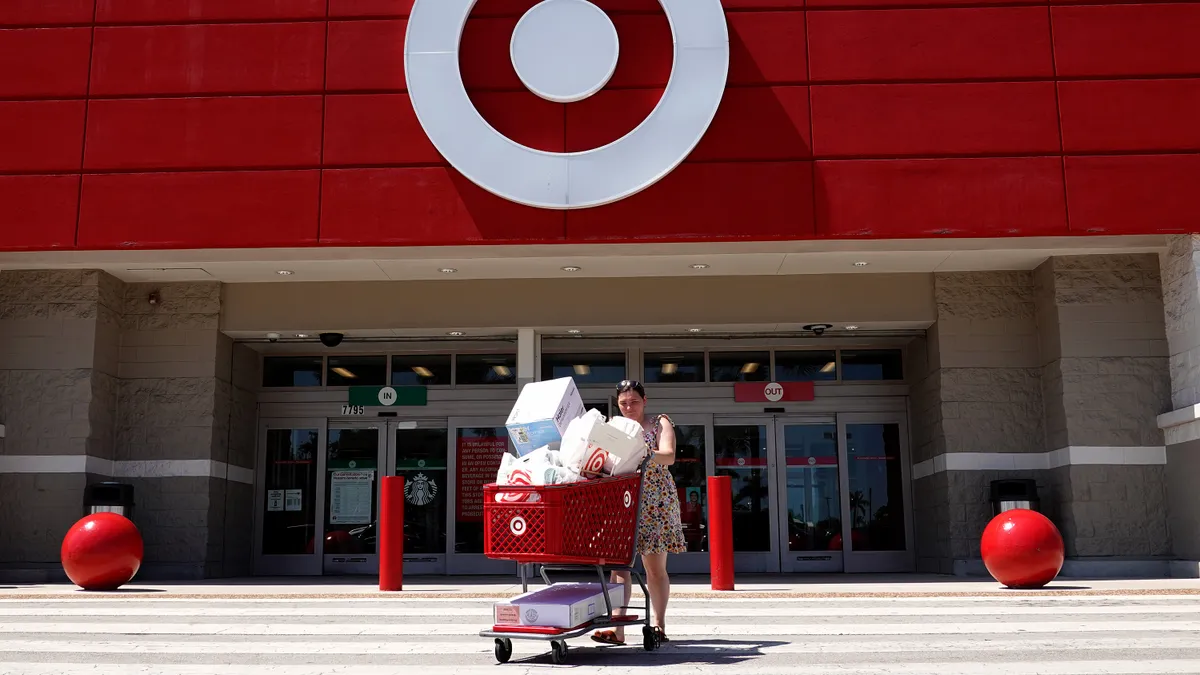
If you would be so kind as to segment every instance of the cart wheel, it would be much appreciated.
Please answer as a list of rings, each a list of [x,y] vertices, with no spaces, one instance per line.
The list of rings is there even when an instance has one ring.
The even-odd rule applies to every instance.
[[[508,662],[512,654],[512,645],[511,640],[504,638],[495,638],[494,653],[496,660],[500,663],[504,663]]]
[[[552,662],[559,665],[563,664],[566,660],[567,646],[565,642],[559,641],[551,641],[551,654]]]
[[[654,651],[658,646],[658,641],[657,636],[653,628],[647,625],[643,627],[643,646],[646,651]]]

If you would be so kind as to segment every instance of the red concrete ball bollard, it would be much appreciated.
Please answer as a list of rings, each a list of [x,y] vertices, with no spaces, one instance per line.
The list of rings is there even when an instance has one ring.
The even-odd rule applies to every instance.
[[[60,554],[64,570],[70,580],[83,589],[93,591],[103,591],[114,590],[127,583],[135,576],[143,560],[144,550],[143,540],[137,527],[126,517],[112,512],[101,512],[86,516],[78,521],[69,529],[62,542]]]
[[[1009,588],[1020,589],[1041,588],[1057,577],[1064,563],[1064,545],[1061,535],[1053,523],[1044,515],[1028,509],[1014,509],[1000,513],[986,526],[981,539],[981,555],[985,566],[994,579]]]

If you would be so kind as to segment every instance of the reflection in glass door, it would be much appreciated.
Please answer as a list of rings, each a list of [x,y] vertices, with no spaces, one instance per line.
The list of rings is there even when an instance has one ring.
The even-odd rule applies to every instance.
[[[687,553],[668,556],[668,572],[684,574],[707,573],[709,569],[707,526],[707,477],[711,470],[708,451],[709,444],[707,420],[704,416],[671,415],[675,430],[676,446],[675,462],[669,467],[676,487],[680,504],[680,513]]]
[[[255,573],[274,575],[319,575],[321,571],[321,543],[318,538],[316,524],[321,485],[318,481],[318,461],[323,445],[325,420],[279,419],[264,423],[259,440],[261,469],[256,472]]]
[[[775,511],[772,507],[774,474],[774,463],[770,461],[772,446],[770,417],[744,420],[719,420],[714,425],[714,475],[731,477],[732,494],[732,527],[736,571],[746,573],[777,572],[779,563],[778,550],[775,546],[777,528]]]
[[[903,418],[864,414],[860,415],[839,415],[839,421],[846,448],[847,529],[851,536],[846,552],[845,572],[895,572],[911,571],[915,566],[912,543],[910,494],[906,488],[910,479],[907,462],[906,431]]]
[[[330,422],[326,437],[324,471],[324,570],[326,574],[377,574],[377,514],[380,478],[385,448],[381,426],[377,423]]]
[[[782,512],[784,516],[779,536],[782,552],[780,564],[782,572],[841,572],[843,566],[840,473],[840,459],[837,424],[833,423],[790,422],[785,419],[776,419],[776,448],[782,460]]]

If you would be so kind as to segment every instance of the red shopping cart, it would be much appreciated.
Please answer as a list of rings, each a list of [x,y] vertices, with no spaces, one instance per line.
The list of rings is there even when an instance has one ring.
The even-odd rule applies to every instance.
[[[648,461],[648,457],[635,474],[561,485],[541,486],[518,486],[489,484],[484,487],[484,553],[488,558],[514,561],[520,564],[541,564],[541,577],[547,586],[552,586],[548,572],[595,572],[600,579],[606,613],[581,625],[568,628],[526,625],[495,625],[479,635],[494,639],[497,662],[506,663],[512,655],[512,640],[519,639],[550,641],[552,662],[560,664],[566,660],[567,640],[604,627],[643,625],[643,646],[648,652],[658,647],[657,637],[650,623],[650,600],[643,577],[633,566],[636,550],[638,525],[642,502],[642,477]],[[615,615],[614,609],[629,610],[628,605],[614,608],[608,594],[611,587],[608,577],[610,572],[630,572],[646,598],[644,619],[634,615]],[[522,592],[528,592],[528,582],[522,573]]]

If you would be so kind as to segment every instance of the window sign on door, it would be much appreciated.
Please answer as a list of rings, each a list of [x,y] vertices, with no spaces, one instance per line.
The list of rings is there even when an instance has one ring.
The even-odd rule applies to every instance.
[[[406,555],[443,555],[446,551],[447,509],[447,430],[423,428],[411,429],[400,428],[395,430],[396,452],[395,475],[404,477],[405,508],[404,517],[405,544],[404,549]]]
[[[380,443],[380,429],[373,427],[358,428],[329,428],[326,452],[324,551],[327,555],[348,554],[372,554],[376,552],[376,491]]]
[[[504,453],[509,451],[509,441],[507,429],[502,426],[494,427],[459,427],[456,437],[456,454],[459,459],[459,472],[468,470],[462,463],[467,457],[478,466],[471,468],[472,483],[463,483],[462,472],[459,479],[454,552],[464,554],[482,554],[484,549],[482,508],[483,500],[483,484],[494,481]]]

